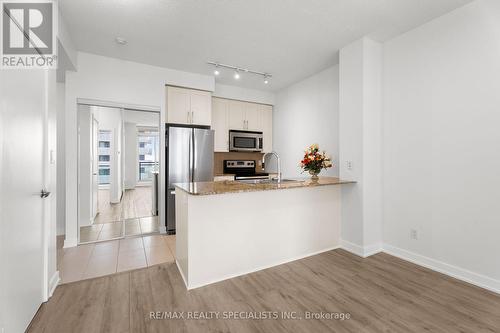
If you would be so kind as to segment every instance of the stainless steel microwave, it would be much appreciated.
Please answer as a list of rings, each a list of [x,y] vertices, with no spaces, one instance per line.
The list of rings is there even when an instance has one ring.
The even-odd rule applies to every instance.
[[[229,130],[229,150],[232,151],[258,152],[262,152],[263,148],[263,132],[244,131],[234,130]]]

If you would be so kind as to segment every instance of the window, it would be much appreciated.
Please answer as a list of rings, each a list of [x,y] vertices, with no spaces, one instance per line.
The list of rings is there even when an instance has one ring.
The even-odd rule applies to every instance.
[[[139,170],[138,181],[151,181],[153,177],[151,173],[158,170],[159,150],[159,133],[157,128],[150,127],[152,128],[141,128],[138,132],[138,150]]]
[[[109,177],[110,173],[110,170],[108,169],[100,169],[99,171],[99,175],[108,175]]]
[[[99,174],[98,180],[100,185],[109,184],[110,182],[110,162],[111,150],[110,145],[112,137],[112,132],[109,130],[99,130],[98,137],[99,143],[98,152],[99,170],[98,174]]]
[[[98,178],[99,184],[109,184],[110,182],[110,171],[109,167],[105,168],[104,168],[101,166],[99,166],[99,176]]]

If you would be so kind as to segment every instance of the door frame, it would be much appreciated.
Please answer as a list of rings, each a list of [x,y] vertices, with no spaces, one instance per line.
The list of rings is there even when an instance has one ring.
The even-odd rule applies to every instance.
[[[94,181],[95,176],[98,178],[99,163],[98,158],[98,140],[99,122],[92,113],[92,159],[91,174],[92,182]],[[98,195],[99,189],[97,189],[97,193],[95,193],[96,198],[94,198],[94,184],[92,183],[91,188],[91,203],[92,209],[91,211],[93,216],[90,217],[94,223],[95,217],[99,214]],[[93,173],[97,171],[97,176]],[[95,202],[96,207],[93,206]],[[99,186],[97,182],[97,188]]]
[[[159,131],[159,164],[158,209],[158,218],[160,222],[159,232],[162,234],[166,233],[165,200],[165,194],[161,192],[165,191],[164,180],[164,176],[161,175],[164,171],[165,155],[164,149],[165,139],[163,134],[165,131],[165,114],[162,108],[153,106],[132,104],[82,98],[76,98],[76,109],[77,115],[75,120],[77,130],[78,128],[78,105],[118,108],[123,112],[125,109],[134,111],[151,112],[157,113],[159,121],[158,127]],[[76,199],[77,203],[76,208],[76,227],[77,232],[76,245],[80,245],[80,216],[79,211],[80,207],[79,200],[80,194],[79,175],[80,171],[79,164],[79,156],[80,146],[79,133],[75,133],[77,140],[77,152],[76,157],[77,175],[76,180],[77,195]],[[69,195],[69,191],[67,191],[67,198]],[[122,185],[122,190],[124,189]]]

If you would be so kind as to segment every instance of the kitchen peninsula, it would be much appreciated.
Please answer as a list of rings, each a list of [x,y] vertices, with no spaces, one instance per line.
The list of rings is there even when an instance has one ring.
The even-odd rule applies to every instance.
[[[176,230],[176,261],[187,288],[191,289],[277,265],[333,249],[339,247],[340,231],[340,185],[353,182],[331,177],[322,177],[318,180],[286,180],[280,183],[272,182],[249,183],[233,181],[181,183],[175,184]]]

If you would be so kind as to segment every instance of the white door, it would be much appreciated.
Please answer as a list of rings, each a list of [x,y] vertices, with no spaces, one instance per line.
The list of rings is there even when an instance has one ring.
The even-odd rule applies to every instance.
[[[91,165],[92,175],[92,192],[91,190],[92,196],[91,200],[92,204],[92,212],[91,219],[94,220],[99,211],[98,204],[98,158],[99,160],[98,153],[98,138],[99,124],[97,120],[93,116],[92,129],[92,156],[91,160],[92,166]]]
[[[191,117],[192,115],[191,124],[210,126],[211,124],[212,111],[211,109],[212,101],[211,92],[192,90],[191,93]]]
[[[41,70],[3,70],[0,76],[0,236],[0,248],[2,279],[0,286],[0,330],[7,332],[24,332],[40,305],[45,294],[43,260],[44,251],[43,232],[44,201],[40,194],[45,182],[45,158],[44,150],[47,123],[46,72]]]

